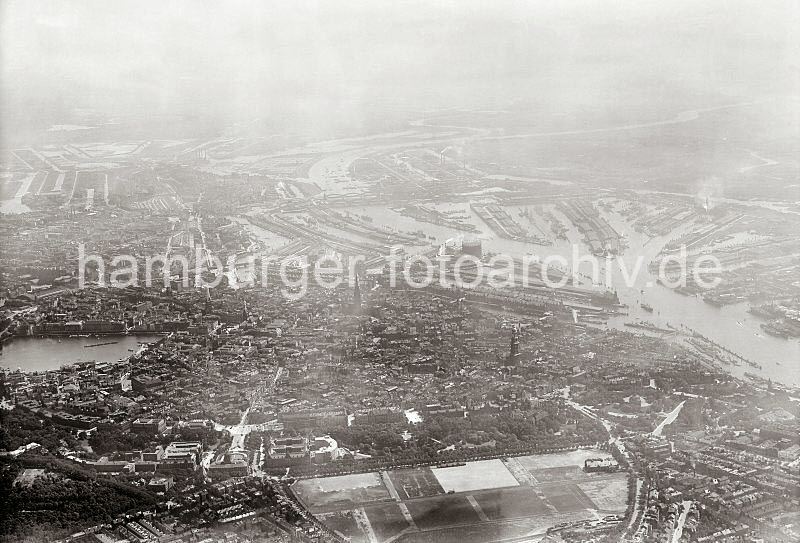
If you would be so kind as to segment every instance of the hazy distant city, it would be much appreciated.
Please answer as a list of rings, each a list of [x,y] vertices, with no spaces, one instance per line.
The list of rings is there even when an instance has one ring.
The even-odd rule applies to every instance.
[[[800,6],[792,1],[609,1],[197,2],[7,1],[0,4],[0,541],[80,543],[337,542],[341,543],[794,542],[800,538]]]

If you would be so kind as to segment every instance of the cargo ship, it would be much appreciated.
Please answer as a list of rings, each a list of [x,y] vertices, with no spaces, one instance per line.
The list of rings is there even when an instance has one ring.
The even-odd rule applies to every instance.
[[[777,337],[784,339],[789,339],[789,334],[783,330],[778,328],[773,324],[766,324],[762,323],[760,326],[763,331],[768,334],[772,336]]]
[[[86,345],[84,345],[84,348],[89,348],[116,344],[119,342],[117,341],[112,341],[108,342],[105,342],[97,343]]]

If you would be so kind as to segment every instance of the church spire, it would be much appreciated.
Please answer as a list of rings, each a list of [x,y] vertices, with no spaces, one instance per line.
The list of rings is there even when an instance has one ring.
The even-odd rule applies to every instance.
[[[354,286],[353,303],[354,309],[359,309],[361,306],[361,295],[358,276],[356,273],[355,278]]]
[[[517,365],[520,353],[519,352],[519,342],[518,331],[519,329],[517,324],[513,324],[511,331],[511,345],[508,363],[509,366],[513,366]]]

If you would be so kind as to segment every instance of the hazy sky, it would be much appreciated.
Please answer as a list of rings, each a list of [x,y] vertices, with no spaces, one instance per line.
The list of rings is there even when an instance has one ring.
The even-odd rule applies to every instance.
[[[387,106],[430,110],[451,104],[492,107],[509,100],[555,101],[567,108],[609,107],[623,99],[657,99],[662,88],[671,96],[706,94],[744,96],[765,92],[798,93],[799,12],[798,1],[729,0],[504,1],[290,1],[216,2],[186,1],[2,0],[0,39],[3,125],[68,123],[76,112],[90,109],[105,115],[137,116],[190,115],[222,122],[241,122],[298,113],[303,123],[324,123],[373,115]]]

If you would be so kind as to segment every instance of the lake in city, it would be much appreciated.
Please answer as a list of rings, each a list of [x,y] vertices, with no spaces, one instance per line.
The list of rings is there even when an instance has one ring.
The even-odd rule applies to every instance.
[[[148,335],[124,336],[43,338],[39,337],[19,337],[5,343],[0,354],[0,367],[16,370],[18,367],[24,371],[43,371],[57,369],[63,365],[79,362],[95,361],[102,362],[115,362],[132,354],[139,349],[141,343],[150,343],[158,340],[162,336]],[[111,343],[104,345],[96,344]]]

